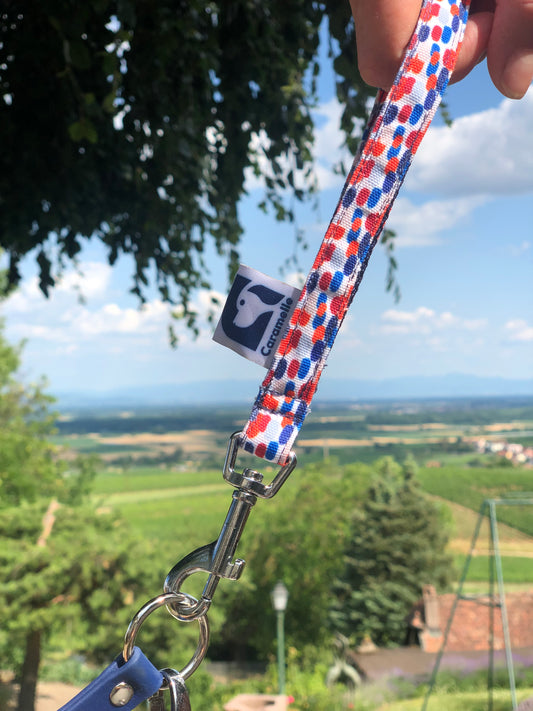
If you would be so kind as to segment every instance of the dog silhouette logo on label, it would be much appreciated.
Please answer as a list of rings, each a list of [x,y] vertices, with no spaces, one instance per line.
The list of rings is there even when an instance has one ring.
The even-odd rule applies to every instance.
[[[241,264],[233,283],[214,335],[214,340],[230,348],[249,359],[268,367],[273,357],[279,342],[286,331],[299,294],[298,290],[282,282],[275,280]]]

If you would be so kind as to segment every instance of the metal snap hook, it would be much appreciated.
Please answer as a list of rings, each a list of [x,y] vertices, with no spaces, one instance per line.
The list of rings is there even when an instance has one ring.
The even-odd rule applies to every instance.
[[[168,605],[169,612],[177,618],[188,621],[205,615],[209,608],[216,589],[221,578],[236,580],[240,577],[246,562],[241,559],[232,560],[250,512],[257,499],[255,495],[243,490],[234,491],[231,505],[222,528],[219,538],[215,541],[192,552],[174,566],[167,576],[164,585],[164,590],[168,592],[179,592],[184,581],[193,574],[199,572],[210,573],[199,601],[194,606]]]
[[[151,613],[165,605],[178,605],[182,608],[193,607],[199,602],[193,597],[183,592],[165,592],[146,603],[134,616],[126,632],[122,655],[125,662],[129,660],[133,652],[137,635],[143,623]],[[200,665],[206,654],[209,642],[209,626],[207,617],[204,615],[197,618],[199,626],[199,638],[196,650],[187,665],[178,673],[183,679],[187,679]]]
[[[220,579],[237,580],[243,571],[245,564],[245,560],[233,558],[249,515],[258,498],[272,498],[287,479],[296,466],[296,457],[292,452],[287,462],[278,472],[271,484],[264,485],[262,473],[247,468],[241,473],[234,471],[242,433],[236,432],[230,438],[224,466],[224,477],[236,490],[233,495],[232,502],[218,539],[197,549],[178,562],[167,575],[164,585],[165,592],[180,592],[182,584],[191,575],[198,572],[209,574],[200,599],[194,606],[174,604],[168,606],[169,613],[178,619],[188,621],[201,617],[207,613]]]

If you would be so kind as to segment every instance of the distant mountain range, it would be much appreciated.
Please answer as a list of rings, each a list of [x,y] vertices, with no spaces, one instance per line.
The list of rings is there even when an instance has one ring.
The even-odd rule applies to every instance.
[[[378,380],[339,379],[324,377],[321,381],[315,399],[321,402],[338,401],[350,402],[378,400],[441,398],[533,396],[533,379],[511,379],[495,377],[480,377],[462,374],[450,374],[442,376],[399,377]],[[254,398],[258,388],[258,381],[218,380],[207,380],[196,382],[177,384],[165,384],[120,388],[103,391],[56,392],[59,409],[105,407],[109,408],[162,407],[175,405],[248,404]]]

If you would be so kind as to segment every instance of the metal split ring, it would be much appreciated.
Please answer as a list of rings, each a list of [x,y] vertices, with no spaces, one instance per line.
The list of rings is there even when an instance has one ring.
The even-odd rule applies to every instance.
[[[125,662],[129,660],[133,652],[137,635],[143,623],[151,613],[163,606],[171,604],[187,607],[195,606],[199,602],[193,597],[183,592],[166,592],[154,598],[145,604],[134,616],[126,632],[122,655]],[[197,618],[199,626],[199,638],[196,650],[188,664],[178,673],[183,679],[187,679],[200,665],[206,654],[209,642],[209,626],[207,617],[205,615]]]

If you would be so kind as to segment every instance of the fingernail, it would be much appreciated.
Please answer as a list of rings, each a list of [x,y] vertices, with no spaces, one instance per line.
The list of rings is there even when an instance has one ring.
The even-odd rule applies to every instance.
[[[508,61],[505,67],[502,77],[503,93],[510,98],[515,99],[519,99],[523,97],[527,91],[533,79],[533,53],[527,50],[521,50],[514,53]]]

